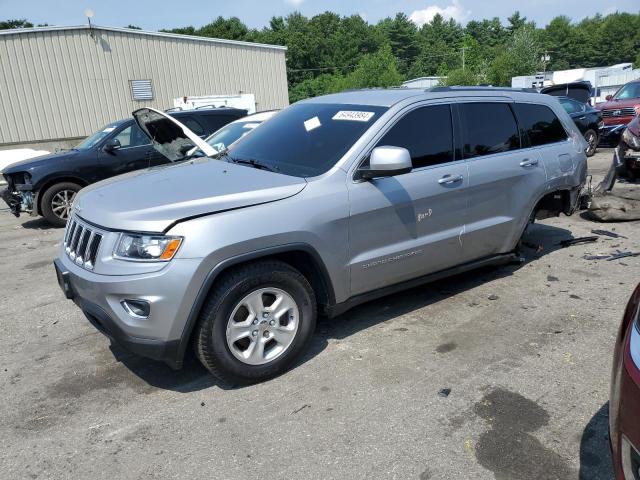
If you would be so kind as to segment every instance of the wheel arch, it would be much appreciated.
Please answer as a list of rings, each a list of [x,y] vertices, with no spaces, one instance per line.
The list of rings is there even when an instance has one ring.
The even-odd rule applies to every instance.
[[[216,284],[221,275],[230,270],[246,264],[268,259],[274,259],[282,261],[295,268],[309,281],[315,293],[319,309],[335,304],[335,292],[328,271],[318,251],[310,245],[305,243],[290,244],[266,248],[232,257],[216,265],[207,275],[197,294],[184,326],[177,352],[176,365],[181,365],[205,301],[207,297]]]
[[[90,184],[85,180],[77,176],[70,174],[66,174],[64,175],[50,177],[39,182],[39,183],[36,189],[37,195],[37,213],[42,216],[42,201],[43,193],[48,189],[54,185],[58,183],[68,182],[75,183],[79,185],[83,188]]]

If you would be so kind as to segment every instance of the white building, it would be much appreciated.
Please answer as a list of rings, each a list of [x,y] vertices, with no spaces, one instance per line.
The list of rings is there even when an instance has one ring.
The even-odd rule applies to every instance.
[[[589,81],[593,88],[592,97],[596,103],[604,101],[606,96],[614,93],[621,86],[630,81],[640,78],[640,69],[633,69],[632,63],[624,63],[607,67],[584,68],[546,72],[528,76],[520,76],[512,78],[512,87],[521,88],[540,88],[544,86],[568,83],[578,81]]]

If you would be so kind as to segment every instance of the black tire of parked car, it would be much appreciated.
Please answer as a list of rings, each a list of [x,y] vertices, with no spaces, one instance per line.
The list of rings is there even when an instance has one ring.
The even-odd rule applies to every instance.
[[[61,182],[51,186],[42,194],[41,207],[42,214],[47,221],[54,226],[59,227],[64,227],[67,220],[64,216],[58,215],[54,210],[54,206],[52,203],[58,194],[66,192],[73,192],[74,196],[82,187],[76,183],[70,182]]]
[[[585,132],[584,137],[588,144],[588,146],[585,152],[588,157],[592,157],[596,152],[599,140],[597,132],[592,129],[590,129]]]
[[[266,260],[244,265],[225,273],[214,285],[203,307],[193,338],[194,349],[198,358],[211,373],[228,385],[245,385],[260,382],[274,377],[286,371],[300,355],[310,340],[315,329],[317,312],[315,294],[309,282],[301,273],[284,262],[273,260]],[[274,287],[285,291],[295,300],[299,310],[299,324],[297,333],[288,350],[271,362],[261,365],[248,365],[237,359],[230,351],[226,339],[227,323],[236,304],[252,291],[269,287]]]

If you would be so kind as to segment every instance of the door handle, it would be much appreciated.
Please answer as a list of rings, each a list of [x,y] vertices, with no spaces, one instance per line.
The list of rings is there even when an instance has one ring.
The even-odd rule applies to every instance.
[[[442,185],[446,185],[455,183],[459,182],[463,180],[463,176],[461,175],[451,175],[447,174],[442,177],[442,178],[438,180],[438,183]]]
[[[536,159],[526,159],[519,163],[519,165],[522,167],[532,167],[538,165],[538,160]]]

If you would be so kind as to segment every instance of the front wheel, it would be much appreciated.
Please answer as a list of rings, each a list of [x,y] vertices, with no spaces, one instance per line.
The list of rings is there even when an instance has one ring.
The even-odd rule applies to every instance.
[[[596,152],[598,144],[598,136],[597,132],[592,129],[590,129],[585,132],[584,137],[588,145],[585,151],[587,157],[592,157]]]
[[[82,187],[76,183],[68,182],[62,182],[53,185],[42,193],[41,207],[42,213],[46,220],[53,225],[59,227],[64,227],[71,211],[71,206],[76,194]]]
[[[297,359],[312,336],[316,321],[316,300],[311,285],[302,274],[287,264],[279,261],[263,261],[246,265],[225,274],[211,292],[201,314],[194,336],[194,345],[197,356],[208,370],[223,381],[230,384],[248,384],[266,380],[282,373]]]

